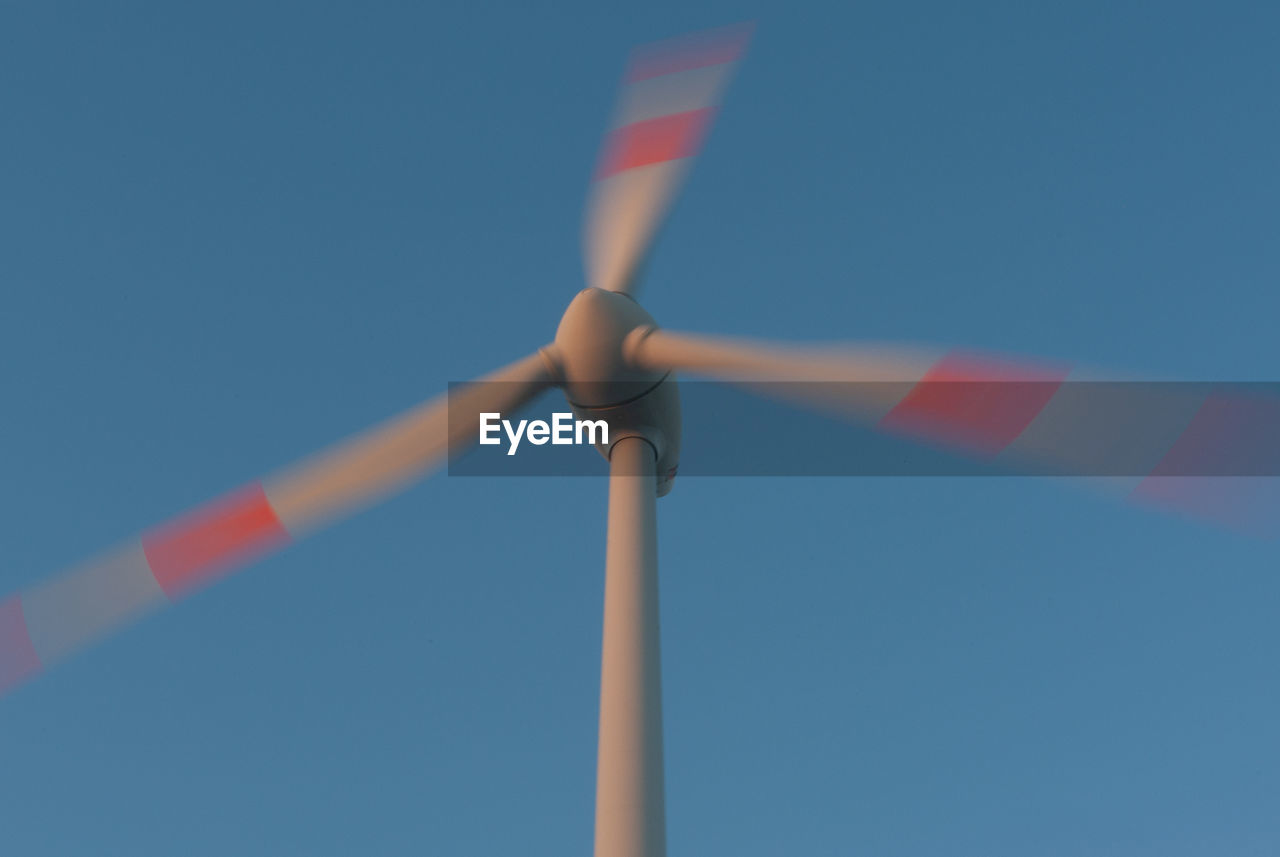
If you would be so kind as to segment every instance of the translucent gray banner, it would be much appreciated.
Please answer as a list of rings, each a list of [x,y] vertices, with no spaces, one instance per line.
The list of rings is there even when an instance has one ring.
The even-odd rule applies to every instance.
[[[687,381],[680,384],[684,433],[678,473],[684,476],[931,476],[1280,477],[1280,382],[932,381],[917,383],[756,383],[736,385]],[[481,446],[478,431],[454,431],[450,476],[606,476],[606,461],[588,445],[530,440],[527,422],[512,455],[511,437],[501,429],[488,435],[500,442]],[[552,392],[517,414],[501,414],[516,429],[520,420],[554,422],[556,415],[573,411],[560,394]],[[450,412],[453,425],[478,424],[478,415]],[[576,414],[594,419],[608,414]]]

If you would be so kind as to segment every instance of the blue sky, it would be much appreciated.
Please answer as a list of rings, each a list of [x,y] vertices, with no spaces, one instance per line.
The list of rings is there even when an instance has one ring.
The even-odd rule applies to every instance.
[[[669,327],[796,340],[892,339],[976,346],[1182,378],[1275,379],[1280,143],[1274,41],[1280,13],[1255,3],[710,3],[388,6],[84,4],[8,2],[0,10],[0,378],[6,403],[0,459],[0,591],[11,592],[161,520],[541,345],[581,283],[580,208],[626,52],[636,43],[747,18],[758,20],[755,42],[650,269],[644,305]],[[670,852],[674,855],[1273,855],[1280,847],[1275,547],[1035,479],[720,479],[683,479],[659,505]],[[115,637],[0,701],[0,849],[13,854],[588,854],[591,842],[606,486],[587,479],[474,479],[440,476]]]

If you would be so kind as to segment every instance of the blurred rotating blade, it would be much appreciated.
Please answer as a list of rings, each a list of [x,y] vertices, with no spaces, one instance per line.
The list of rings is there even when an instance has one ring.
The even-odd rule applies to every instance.
[[[1144,381],[1102,376],[1065,365],[961,351],[885,345],[798,347],[653,330],[628,342],[628,359],[647,368],[681,371],[742,385],[772,397],[996,464],[1009,472],[1097,478],[1098,486],[1142,502],[1272,538],[1280,531],[1280,385]]]
[[[640,267],[714,119],[718,103],[751,34],[751,26],[744,24],[678,38],[636,49],[628,66],[614,119],[605,139],[589,196],[584,238],[588,286],[634,294]]]
[[[53,578],[0,601],[0,693],[114,629],[307,534],[408,486],[477,439],[480,412],[511,413],[552,384],[547,361],[537,352],[464,387],[457,388],[272,477],[252,483],[148,531],[136,539]]]

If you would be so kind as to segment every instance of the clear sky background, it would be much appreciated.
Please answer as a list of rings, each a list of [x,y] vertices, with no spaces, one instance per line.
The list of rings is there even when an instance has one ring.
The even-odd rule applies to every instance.
[[[1268,3],[1024,2],[400,4],[78,4],[9,0],[0,6],[0,594],[14,591],[164,519],[543,344],[582,280],[579,239],[587,183],[627,50],[641,42],[755,17],[757,37],[651,267],[643,301],[661,323],[677,328],[808,341],[864,338],[978,346],[1184,379],[1276,379],[1280,164],[1276,10]],[[1269,856],[1280,851],[1280,709],[1277,547],[1036,479],[721,479],[683,479],[659,505],[670,853],[677,855]],[[606,485],[591,479],[474,479],[440,476],[134,627],[0,700],[0,853],[19,855],[585,855],[591,852]]]

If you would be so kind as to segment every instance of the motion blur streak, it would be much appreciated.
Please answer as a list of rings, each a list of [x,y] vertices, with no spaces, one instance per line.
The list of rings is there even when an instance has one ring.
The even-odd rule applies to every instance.
[[[466,447],[461,438],[474,438],[481,411],[514,411],[549,385],[549,367],[538,352],[485,376],[484,381],[437,398],[348,441],[342,442],[273,480],[252,483],[152,529],[127,544],[0,602],[0,693],[117,628],[291,542],[343,514],[349,514],[404,487],[446,459],[453,439],[459,451]]]
[[[975,357],[958,352],[931,355],[925,350],[904,346],[796,347],[654,330],[630,344],[632,359],[647,367],[677,370],[732,382],[816,411],[832,414],[894,434],[925,440],[1019,472],[1058,476],[1145,477],[1127,492],[1131,500],[1158,505],[1256,535],[1274,537],[1280,532],[1280,405],[1277,385],[1068,380],[1075,372],[1018,359]],[[683,472],[696,475],[698,465],[691,461]]]
[[[940,360],[880,423],[881,428],[948,444],[956,444],[983,454],[994,455],[1006,447],[1022,433],[1054,396],[1069,371],[1029,368],[1012,363],[953,352]]]
[[[117,626],[168,603],[169,599],[148,563],[140,541],[136,540],[125,546],[86,563],[62,575],[24,591],[22,600],[30,634],[35,648],[43,664],[50,665]]]
[[[588,203],[584,242],[588,285],[610,291],[632,292],[636,275],[694,157],[700,150],[734,66],[745,50],[753,27],[747,23],[646,46],[635,51],[629,64],[613,122],[603,144]]]
[[[696,153],[714,113],[713,108],[703,108],[658,117],[630,124],[610,134],[606,142],[597,178],[604,178],[632,168],[689,157]]]
[[[4,692],[41,669],[41,664],[32,644],[25,621],[21,600],[15,595],[0,602],[0,693]]]
[[[267,499],[260,483],[254,483],[155,529],[142,537],[142,542],[147,561],[158,583],[170,597],[207,581],[219,571],[226,571],[234,563],[288,543],[289,537]]]
[[[1206,518],[1259,536],[1275,537],[1280,526],[1275,510],[1280,509],[1280,479],[1249,475],[1257,473],[1276,473],[1280,463],[1280,399],[1266,395],[1246,396],[1212,393],[1205,398],[1189,424],[1146,479],[1133,492],[1134,498],[1185,514]],[[1190,477],[1177,475],[1197,472],[1217,472],[1229,475],[1215,477]]]
[[[634,50],[628,66],[626,82],[633,83],[656,77],[704,67],[728,63],[738,60],[746,48],[755,27],[750,21],[685,35],[639,47]]]
[[[1142,480],[1130,495],[1133,500],[1160,508],[1175,514],[1207,521],[1243,534],[1264,539],[1274,539],[1280,536],[1280,477],[1263,477],[1153,476]]]

